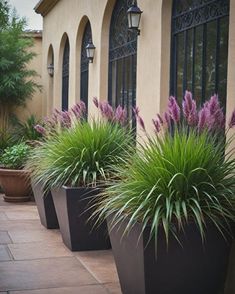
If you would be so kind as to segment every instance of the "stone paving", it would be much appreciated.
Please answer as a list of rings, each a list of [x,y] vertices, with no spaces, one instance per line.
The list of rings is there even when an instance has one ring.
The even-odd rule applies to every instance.
[[[121,294],[116,268],[111,250],[107,251],[72,252],[63,245],[59,230],[46,230],[40,223],[36,207],[33,202],[18,204],[10,204],[3,201],[0,194],[0,294],[95,294]]]

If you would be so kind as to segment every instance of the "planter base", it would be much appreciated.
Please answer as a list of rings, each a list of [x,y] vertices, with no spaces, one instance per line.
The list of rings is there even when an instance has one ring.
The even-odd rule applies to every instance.
[[[133,228],[131,232],[123,237],[123,233],[127,223],[123,222],[121,226],[114,229],[109,233],[118,273],[122,291],[123,294],[219,294],[223,293],[226,276],[230,247],[230,242],[226,242],[214,226],[208,225],[206,234],[207,238],[203,246],[198,230],[194,224],[189,225],[185,229],[185,236],[182,232],[181,238],[183,247],[172,237],[169,241],[169,246],[167,250],[163,229],[159,229],[157,256],[155,254],[155,242],[153,240],[148,243],[149,230],[147,228],[139,239],[141,228],[141,224],[136,224]],[[107,219],[109,228],[111,228],[112,217]]]
[[[97,195],[99,191],[97,189],[87,188],[75,188],[64,187],[52,190],[52,194],[58,219],[63,241],[66,246],[72,251],[104,250],[109,249],[111,247],[106,224],[104,224],[97,228],[94,228],[93,225],[94,225],[92,221],[88,221],[92,213],[92,209],[89,209],[89,204],[93,197]]]
[[[3,198],[5,202],[16,202],[14,203],[19,202],[26,202],[30,201],[30,197],[26,196],[28,197],[19,197],[7,196],[4,194],[3,193]]]
[[[42,184],[36,184],[32,183],[32,187],[34,195],[35,200],[37,207],[40,219],[42,225],[48,229],[58,229],[59,225],[55,209],[54,203],[52,197],[51,192],[44,193]]]

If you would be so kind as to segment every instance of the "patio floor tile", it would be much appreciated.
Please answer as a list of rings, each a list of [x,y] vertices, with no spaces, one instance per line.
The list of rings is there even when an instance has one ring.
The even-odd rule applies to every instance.
[[[33,242],[35,243],[25,243],[9,244],[8,247],[11,253],[15,260],[23,260],[38,259],[45,258],[60,257],[73,256],[72,252],[64,246],[61,242],[55,243],[37,242]]]
[[[81,262],[94,276],[100,283],[106,283],[119,282],[118,277],[114,260],[111,249],[106,251],[96,251],[78,252],[73,254],[81,261]]]
[[[114,261],[111,250],[107,251],[77,252],[72,252],[63,244],[60,232],[59,230],[48,230],[41,225],[38,215],[37,209],[34,202],[17,204],[9,203],[3,201],[0,194],[0,294],[121,294]]]
[[[65,257],[61,258],[55,258],[35,260],[4,262],[0,263],[0,291],[13,290],[41,289],[79,286],[83,285],[96,284],[97,282],[92,276],[79,262],[76,258],[72,257]]]
[[[0,245],[0,261],[8,261],[12,260],[12,258],[8,250],[7,246],[3,245]],[[1,276],[1,272],[0,274]]]
[[[36,210],[34,211],[28,209],[26,210],[20,210],[6,211],[5,213],[8,219],[11,220],[28,220],[39,219],[38,212]]]
[[[89,286],[73,287],[46,289],[35,290],[21,291],[10,291],[9,294],[108,294],[107,290],[105,290],[102,286],[96,285],[91,285]]]
[[[0,231],[9,231],[9,230],[14,231],[25,230],[23,231],[30,230],[44,230],[44,228],[40,223],[38,220],[1,220],[0,223]]]
[[[8,219],[5,213],[4,212],[0,212],[0,220],[2,221],[3,220],[7,220]]]
[[[9,235],[6,231],[0,231],[0,244],[7,244],[12,243],[12,241]]]
[[[22,230],[15,231],[9,230],[8,232],[13,242],[13,243],[17,243],[36,242],[46,242],[51,243],[58,242],[62,242],[62,239],[59,230],[47,230],[43,228],[44,229],[38,230],[29,230],[25,231],[21,229]]]

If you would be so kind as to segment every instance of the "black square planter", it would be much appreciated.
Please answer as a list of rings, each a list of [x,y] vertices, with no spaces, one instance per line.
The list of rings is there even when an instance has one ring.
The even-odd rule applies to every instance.
[[[172,237],[170,237],[168,250],[167,248],[163,229],[159,229],[157,257],[155,253],[155,244],[154,239],[149,242],[149,228],[145,229],[144,233],[140,237],[142,226],[137,223],[129,233],[123,236],[123,232],[127,225],[126,221],[110,230],[113,217],[107,218],[110,238],[118,273],[122,291],[123,294],[219,294],[223,293],[226,275],[231,242],[226,242],[214,226],[208,225],[205,244],[203,246],[198,230],[194,224],[190,224],[185,230],[185,234],[182,233],[181,238],[183,247]]]
[[[36,184],[32,182],[32,189],[34,194],[34,198],[36,203],[40,219],[42,225],[48,229],[58,229],[59,225],[55,209],[54,203],[52,197],[51,192],[49,192],[45,193],[43,190],[43,186],[40,184]]]
[[[58,218],[61,233],[64,244],[72,251],[101,250],[110,249],[111,246],[108,234],[107,225],[104,223],[100,226],[98,228],[94,228],[94,224],[92,221],[88,221],[93,211],[92,209],[88,209],[90,202],[99,192],[99,190],[95,188],[72,188],[64,186],[58,189],[53,189],[52,194]]]

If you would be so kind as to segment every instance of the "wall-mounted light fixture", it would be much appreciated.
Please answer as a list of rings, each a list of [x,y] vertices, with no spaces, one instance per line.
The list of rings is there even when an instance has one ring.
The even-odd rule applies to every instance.
[[[51,63],[47,66],[48,73],[52,78],[54,75],[54,65],[55,64]]]
[[[95,50],[96,48],[93,43],[91,39],[90,40],[88,44],[87,43],[86,49],[87,57],[90,63],[93,63],[94,56],[95,54]]]
[[[128,24],[129,30],[136,31],[140,36],[140,31],[139,27],[140,23],[141,15],[143,11],[141,11],[137,4],[137,2],[138,1],[134,0],[131,6],[128,10],[127,12],[128,20]]]

